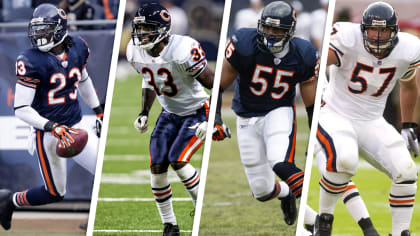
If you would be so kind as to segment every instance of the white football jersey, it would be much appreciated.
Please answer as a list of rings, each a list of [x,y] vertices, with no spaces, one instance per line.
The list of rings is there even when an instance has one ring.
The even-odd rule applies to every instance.
[[[142,87],[154,90],[161,105],[167,111],[182,116],[194,114],[196,110],[202,107],[208,96],[203,87],[196,79],[207,65],[205,54],[198,42],[192,38],[187,36],[171,35],[167,44],[158,57],[152,57],[143,49],[134,45],[131,39],[126,49],[127,59],[138,73],[142,75],[143,79]]]
[[[325,92],[324,97],[326,104],[339,113],[351,119],[362,120],[372,120],[382,117],[386,102],[388,96],[394,87],[398,79],[402,78],[407,73],[420,65],[420,40],[416,37],[410,34],[402,32],[398,33],[398,42],[390,55],[383,59],[379,59],[368,53],[364,46],[362,33],[359,24],[344,22],[339,22],[334,25],[330,41],[330,49],[334,50],[339,61],[339,65],[330,67],[330,81]]]

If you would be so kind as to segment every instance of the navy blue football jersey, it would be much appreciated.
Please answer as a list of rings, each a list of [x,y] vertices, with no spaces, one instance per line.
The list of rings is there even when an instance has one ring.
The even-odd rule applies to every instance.
[[[298,38],[292,38],[289,44],[289,51],[283,58],[276,58],[273,54],[259,50],[257,46],[257,29],[244,28],[236,31],[230,39],[226,47],[225,56],[228,61],[236,70],[239,74],[235,81],[235,90],[232,107],[236,114],[243,117],[263,116],[272,110],[279,107],[286,106],[293,106],[296,92],[295,89],[296,84],[314,79],[318,56],[317,51],[312,44],[305,40]]]
[[[60,58],[48,52],[43,52],[35,48],[28,49],[18,56],[16,63],[16,67],[17,83],[32,88],[36,89],[34,100],[31,106],[42,116],[52,121],[69,126],[76,124],[81,120],[81,109],[77,99],[78,95],[78,84],[82,77],[82,72],[85,67],[89,56],[89,50],[86,42],[81,37],[72,37],[73,42],[73,46]]]

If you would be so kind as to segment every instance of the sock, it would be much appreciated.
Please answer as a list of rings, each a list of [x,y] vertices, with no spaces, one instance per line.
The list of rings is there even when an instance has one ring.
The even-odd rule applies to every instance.
[[[344,192],[341,196],[342,199],[347,209],[352,216],[355,221],[358,222],[363,218],[367,218],[366,219],[370,217],[367,209],[361,197],[355,184],[350,180]]]
[[[416,182],[412,180],[412,183],[397,184],[392,181],[390,194],[389,196],[390,210],[392,218],[392,235],[400,236],[403,230],[408,230],[410,225],[411,220],[413,211],[415,195],[417,187]]]
[[[199,175],[194,167],[190,164],[186,164],[185,166],[175,171],[182,182],[184,184],[185,188],[191,197],[193,202],[194,207],[195,209],[200,179]]]
[[[310,206],[306,205],[305,213],[304,218],[304,224],[307,225],[313,225],[315,224],[315,220],[317,215],[317,212],[313,210]]]
[[[322,177],[319,183],[321,187],[320,190],[319,209],[319,213],[326,213],[333,214],[336,202],[340,196],[345,190],[349,181],[351,176],[349,174],[343,173],[332,172],[326,171]]]
[[[273,167],[273,171],[277,174],[276,175],[287,183],[294,196],[298,199],[300,198],[302,190],[303,182],[304,172],[298,168],[296,166],[294,163],[282,162],[278,162],[280,163],[276,163]]]
[[[42,186],[35,187],[24,191],[22,192],[18,192],[14,193],[13,198],[13,203],[16,207],[25,206],[34,206],[43,205],[55,202],[61,201],[64,197],[57,195],[53,195],[44,188],[46,187],[42,185]]]
[[[161,219],[163,223],[170,223],[173,225],[177,225],[176,218],[173,210],[172,201],[172,191],[169,183],[167,177],[167,172],[160,174],[151,174],[151,184],[152,190]]]

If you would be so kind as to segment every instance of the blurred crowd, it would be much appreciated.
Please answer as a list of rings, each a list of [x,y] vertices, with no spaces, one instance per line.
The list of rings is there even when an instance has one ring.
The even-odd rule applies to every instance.
[[[77,20],[87,20],[110,19],[117,19],[119,0],[0,0],[0,22],[26,22],[30,20],[33,10],[39,5],[43,3],[50,3],[59,7],[65,10],[67,14],[68,20],[72,21]],[[77,29],[98,29],[103,27],[87,26],[78,26]],[[71,26],[70,30],[76,30],[76,26]],[[26,28],[22,28],[21,31],[26,31]],[[116,27],[113,24],[112,28]]]

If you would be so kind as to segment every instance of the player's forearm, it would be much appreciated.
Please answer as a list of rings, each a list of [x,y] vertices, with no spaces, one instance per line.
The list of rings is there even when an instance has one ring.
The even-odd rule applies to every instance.
[[[300,83],[300,89],[302,98],[306,108],[313,105],[315,101],[316,91],[316,84],[317,80],[315,79],[312,80],[307,82]]]
[[[37,129],[44,130],[45,125],[47,124],[49,120],[43,117],[35,110],[32,107],[28,106],[25,106],[21,107],[15,108],[15,116],[17,117],[26,123],[32,126]]]
[[[141,114],[148,115],[149,112],[152,106],[156,96],[155,92],[152,90],[147,88],[143,88],[142,91],[142,109]]]
[[[401,120],[403,123],[406,122],[415,122],[416,120],[416,113],[415,115],[417,100],[417,89],[415,84],[415,80],[411,80],[413,81],[405,82],[401,82],[400,85],[400,96],[401,116]]]
[[[214,76],[214,72],[212,68],[207,65],[203,70],[201,73],[197,78],[197,79],[205,88],[209,89],[213,88]]]
[[[99,107],[100,105],[100,103],[94,87],[91,79],[88,76],[88,78],[80,82],[79,83],[79,90],[82,97],[89,107],[93,109]]]

